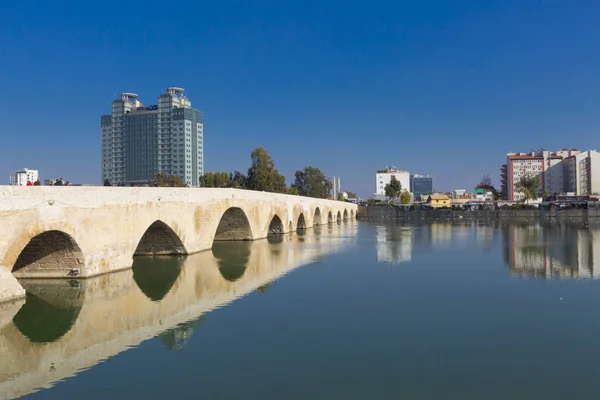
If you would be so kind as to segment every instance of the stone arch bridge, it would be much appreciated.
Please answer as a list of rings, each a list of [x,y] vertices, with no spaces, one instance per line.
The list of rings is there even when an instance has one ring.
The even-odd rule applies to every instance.
[[[25,296],[25,291],[16,278],[84,278],[131,268],[133,255],[191,254],[211,249],[214,241],[253,240],[266,238],[270,234],[283,234],[310,228],[316,225],[333,224],[356,218],[357,205],[344,202],[246,190],[197,188],[73,187],[22,187],[2,186],[0,192],[0,302]]]

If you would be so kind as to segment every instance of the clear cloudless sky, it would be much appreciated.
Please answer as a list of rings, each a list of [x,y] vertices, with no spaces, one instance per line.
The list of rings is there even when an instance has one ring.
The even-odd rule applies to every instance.
[[[470,189],[488,172],[499,186],[499,170],[507,152],[544,148],[600,149],[598,130],[600,123],[600,1],[457,0],[405,1],[302,0],[256,1],[227,0],[211,1],[72,2],[31,0],[3,3],[0,12],[0,180],[8,182],[8,174],[19,168],[39,169],[42,179],[62,177],[75,182],[100,183],[100,115],[110,113],[111,100],[120,92],[136,92],[144,104],[155,104],[159,93],[169,86],[183,86],[194,107],[205,113],[205,171],[247,171],[251,149],[264,145],[291,184],[295,171],[309,165],[321,168],[328,176],[341,176],[343,188],[369,197],[375,190],[375,170],[390,165],[413,172],[434,175],[436,190]]]

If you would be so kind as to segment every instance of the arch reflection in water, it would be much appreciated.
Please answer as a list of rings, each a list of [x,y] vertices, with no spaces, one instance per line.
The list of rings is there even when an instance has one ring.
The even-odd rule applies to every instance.
[[[215,242],[212,248],[212,252],[218,263],[220,272],[224,279],[230,282],[234,282],[240,279],[244,275],[251,252],[252,245],[251,242],[244,242],[240,243],[230,242]]]
[[[271,234],[267,236],[267,239],[268,243],[275,244],[283,243],[284,239],[284,235],[280,234]]]
[[[276,285],[278,278],[298,267],[312,263],[329,254],[338,253],[352,244],[356,231],[347,225],[321,234],[319,243],[310,233],[304,237],[306,243],[300,243],[296,235],[286,235],[281,243],[273,244],[266,240],[231,243],[243,248],[235,251],[239,257],[233,261],[238,266],[247,258],[243,272],[235,282],[226,279],[220,267],[227,267],[224,263],[228,256],[216,250],[216,258],[211,251],[183,257],[178,276],[168,291],[164,289],[156,293],[166,292],[160,301],[151,300],[162,295],[148,296],[138,285],[132,269],[79,281],[79,288],[61,279],[62,287],[55,289],[54,301],[40,295],[47,290],[31,288],[30,292],[61,312],[62,328],[40,336],[30,334],[31,326],[23,322],[27,315],[38,317],[43,310],[24,309],[18,317],[5,324],[0,334],[0,397],[15,398],[30,393],[38,388],[51,386],[53,382],[60,381],[151,338],[161,335],[160,341],[170,349],[181,349],[194,330],[199,329],[200,323],[185,323],[198,320],[201,316],[260,288],[260,293],[266,293],[270,285]],[[11,320],[0,314],[0,321]],[[10,316],[15,315],[15,310],[9,309]],[[48,285],[50,280],[41,283]]]
[[[14,325],[26,338],[35,343],[50,343],[59,339],[69,331],[75,322],[83,306],[85,282],[74,280],[69,281],[61,280],[26,280],[21,282],[27,292],[25,303],[13,318]]]
[[[185,257],[159,257],[140,257],[135,257],[132,268],[133,278],[141,291],[152,301],[159,301],[163,299],[171,289],[179,276]]]

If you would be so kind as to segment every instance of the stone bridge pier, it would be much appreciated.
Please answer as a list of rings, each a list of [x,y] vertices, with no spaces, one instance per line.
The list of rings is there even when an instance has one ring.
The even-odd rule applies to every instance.
[[[1,186],[0,194],[0,302],[23,297],[26,292],[16,278],[84,278],[131,268],[133,255],[182,255],[195,253],[211,249],[215,241],[255,240],[265,238],[271,234],[283,234],[310,228],[316,225],[339,223],[356,218],[357,206],[351,203],[271,193],[232,189],[186,188],[72,187],[23,187]]]

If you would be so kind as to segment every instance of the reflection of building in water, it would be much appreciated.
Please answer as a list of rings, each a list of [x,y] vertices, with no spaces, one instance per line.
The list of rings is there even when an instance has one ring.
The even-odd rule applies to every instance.
[[[505,245],[504,254],[504,260],[509,266],[512,273],[518,275],[529,275],[547,277],[597,278],[600,274],[600,230],[582,228],[566,225],[560,225],[543,227],[538,225],[519,226],[515,225],[508,225],[503,227],[503,236]],[[595,253],[594,248],[598,249]]]
[[[452,223],[441,223],[435,222],[430,225],[431,233],[431,240],[434,247],[448,244],[452,238]]]
[[[496,229],[493,225],[488,225],[478,224],[475,228],[476,232],[476,236],[478,245],[482,248],[488,251],[492,249],[493,246]]]
[[[412,257],[412,231],[410,226],[390,225],[384,225],[382,226],[376,226],[376,240],[377,258],[379,263],[396,264],[410,261]]]

